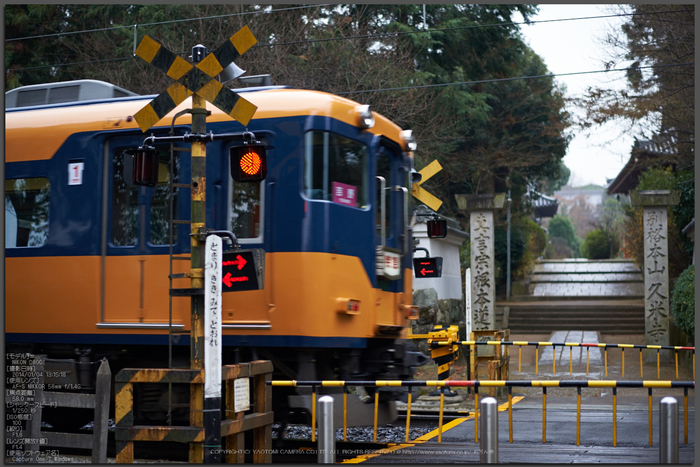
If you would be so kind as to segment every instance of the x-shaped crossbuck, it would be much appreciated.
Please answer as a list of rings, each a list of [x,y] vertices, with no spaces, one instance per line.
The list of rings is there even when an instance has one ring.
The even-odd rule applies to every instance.
[[[437,198],[429,192],[421,187],[421,184],[425,182],[443,168],[437,160],[435,160],[418,172],[422,175],[422,179],[420,182],[412,184],[412,192],[413,196],[420,200],[433,210],[436,211],[440,208],[442,201]]]
[[[257,42],[249,28],[245,26],[219,47],[194,66],[159,43],[148,36],[144,37],[136,50],[136,55],[155,66],[176,81],[147,105],[136,113],[134,117],[142,131],[145,132],[192,94],[197,94],[213,104],[230,116],[246,126],[258,108],[213,78]]]

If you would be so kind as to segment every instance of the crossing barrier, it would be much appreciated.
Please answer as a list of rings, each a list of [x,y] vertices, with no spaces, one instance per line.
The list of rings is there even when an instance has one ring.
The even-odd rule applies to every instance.
[[[450,345],[459,345],[472,347],[472,354],[475,350],[473,346],[482,345],[505,346],[518,346],[518,372],[521,373],[521,352],[522,346],[536,346],[536,374],[539,374],[539,346],[565,347],[569,347],[570,353],[569,363],[571,375],[573,370],[572,355],[572,351],[573,347],[586,347],[586,374],[589,375],[589,351],[591,347],[604,348],[604,358],[605,376],[607,376],[607,348],[620,348],[622,352],[622,375],[624,378],[625,370],[625,361],[624,352],[626,348],[634,348],[640,350],[640,378],[643,378],[643,349],[653,349],[657,350],[657,378],[660,378],[660,350],[673,350],[675,354],[675,369],[676,379],[679,379],[678,354],[679,351],[692,351],[692,363],[693,379],[695,379],[695,347],[683,346],[673,346],[629,344],[588,343],[566,342],[539,342],[495,340],[487,341],[467,340],[469,341],[449,342]],[[556,368],[556,358],[553,358],[553,369],[552,374],[555,374]],[[447,341],[438,341],[435,345],[448,345]]]
[[[444,388],[461,387],[473,388],[475,395],[474,426],[475,442],[479,442],[478,434],[479,410],[478,391],[480,387],[508,387],[509,443],[513,443],[512,406],[512,387],[543,387],[543,404],[542,441],[546,443],[546,388],[551,387],[577,387],[577,395],[576,445],[580,446],[581,404],[582,388],[613,388],[612,404],[613,416],[613,446],[617,446],[617,388],[648,388],[649,400],[649,445],[652,446],[652,388],[675,388],[684,389],[684,443],[688,444],[688,389],[695,389],[695,381],[667,381],[663,380],[649,381],[585,380],[529,380],[525,381],[469,380],[396,380],[350,381],[319,380],[315,381],[283,380],[273,380],[265,383],[274,387],[294,387],[311,386],[314,406],[316,402],[316,387],[323,387],[407,387],[409,396],[407,409],[406,442],[409,436],[411,405],[411,387],[436,387],[441,388],[439,412],[438,443],[441,443],[444,407]],[[377,434],[377,420],[375,415],[373,441],[376,442]],[[375,414],[378,406],[378,391],[375,391]],[[315,418],[312,416],[312,437],[315,429]],[[344,401],[343,413],[347,414],[347,402]],[[344,433],[348,432],[344,415]]]

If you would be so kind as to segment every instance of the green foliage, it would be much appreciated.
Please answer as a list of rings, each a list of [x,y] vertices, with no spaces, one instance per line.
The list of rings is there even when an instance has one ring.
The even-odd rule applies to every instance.
[[[662,168],[656,167],[651,167],[643,172],[640,176],[636,189],[640,190],[669,190],[674,188],[675,182],[675,178],[673,173],[671,167]]]
[[[611,251],[610,240],[607,234],[602,229],[597,229],[590,232],[583,241],[580,248],[580,253],[582,257],[595,260],[602,259],[609,259],[611,256]]]
[[[641,175],[637,186],[637,190],[679,190],[681,194],[678,205],[669,209],[668,224],[669,274],[671,278],[677,277],[690,263],[694,244],[690,239],[681,234],[681,230],[695,217],[694,186],[694,173],[692,168],[674,173],[670,167],[652,167],[644,171]],[[627,254],[634,258],[637,264],[642,265],[644,261],[644,250],[642,216],[642,207],[628,209],[623,237]]]
[[[681,273],[676,282],[672,292],[671,305],[674,320],[679,329],[694,338],[695,320],[695,307],[694,309],[695,299],[694,294],[695,290],[694,271],[694,265],[691,265]]]
[[[571,173],[570,169],[564,164],[563,160],[560,160],[558,174],[553,174],[552,177],[548,177],[544,179],[541,185],[541,190],[544,194],[551,195],[555,192],[559,190],[568,183]]]
[[[470,268],[471,254],[471,247],[470,249],[471,244],[469,240],[466,240],[459,249],[460,266],[462,270]]]
[[[494,264],[497,272],[496,277],[497,282],[505,284],[506,280],[507,266],[507,230],[506,225],[497,225],[494,232],[495,244]],[[523,226],[513,222],[511,226],[511,275],[518,268],[523,260],[526,250],[528,238],[527,233]]]
[[[556,214],[549,222],[548,227],[548,235],[550,239],[557,238],[562,239],[572,252],[577,252],[579,247],[579,242],[575,234],[575,230],[572,221],[568,216]]]
[[[679,204],[672,208],[673,219],[678,229],[682,229],[689,224],[691,220],[695,217],[695,186],[694,182],[695,175],[692,168],[681,171],[675,173],[675,180],[674,189],[680,190],[680,195]],[[694,242],[685,236],[681,235],[681,243],[686,254],[691,257],[694,247]]]

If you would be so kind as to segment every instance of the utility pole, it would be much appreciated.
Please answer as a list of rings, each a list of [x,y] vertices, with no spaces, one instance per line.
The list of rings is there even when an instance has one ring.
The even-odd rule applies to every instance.
[[[203,289],[204,259],[204,242],[200,240],[200,230],[205,229],[206,203],[206,143],[201,141],[193,141],[191,147],[191,289]],[[204,369],[204,295],[194,295],[191,300],[191,322],[190,365],[191,369]],[[207,110],[204,98],[195,93],[193,97],[192,122],[192,134],[205,134]],[[191,426],[203,426],[203,385],[192,385],[190,422]],[[203,463],[203,444],[191,444],[189,463]]]
[[[507,274],[507,284],[506,297],[507,301],[510,301],[511,293],[511,193],[508,189],[507,210]]]

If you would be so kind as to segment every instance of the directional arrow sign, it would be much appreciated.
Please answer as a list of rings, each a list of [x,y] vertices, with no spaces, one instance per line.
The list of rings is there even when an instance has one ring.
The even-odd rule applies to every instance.
[[[214,77],[257,42],[248,27],[245,26],[222,45],[194,66],[169,50],[148,36],[144,37],[136,50],[136,55],[155,66],[176,81],[167,89],[133,116],[144,133],[192,94],[196,93],[244,125],[247,125],[257,109],[257,107],[217,81]]]
[[[416,278],[420,278],[441,277],[443,257],[427,257],[423,258],[413,258],[414,270],[414,274]]]
[[[230,292],[252,290],[258,290],[260,286],[255,264],[256,263],[254,254],[252,250],[244,250],[240,251],[224,253],[222,261],[222,281],[223,285],[222,292]]]
[[[238,270],[241,270],[247,263],[247,262],[240,254],[238,255],[237,255],[235,260],[231,261],[231,260],[223,262],[223,266],[237,266]]]
[[[412,185],[412,195],[424,203],[434,211],[437,211],[443,202],[420,186],[443,168],[437,160],[435,160],[418,172],[422,175],[421,181]]]

